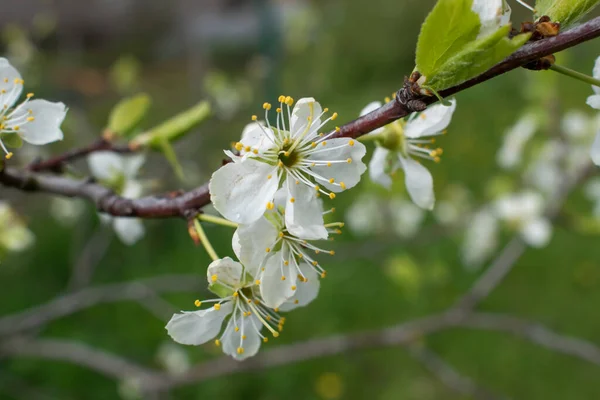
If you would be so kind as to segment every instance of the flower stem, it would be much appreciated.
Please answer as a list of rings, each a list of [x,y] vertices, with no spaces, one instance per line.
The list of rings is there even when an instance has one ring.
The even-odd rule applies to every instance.
[[[229,227],[236,228],[238,227],[238,224],[223,218],[205,214],[200,214],[197,218],[201,221],[209,222],[215,224]]]
[[[592,85],[600,87],[600,80],[594,78],[587,75],[565,67],[555,64],[550,67],[551,71],[552,70],[559,73],[581,81]]]
[[[195,219],[194,222],[195,227],[201,242],[203,245],[206,251],[209,255],[213,261],[215,261],[219,259],[219,258],[211,244],[209,240],[198,219]]]

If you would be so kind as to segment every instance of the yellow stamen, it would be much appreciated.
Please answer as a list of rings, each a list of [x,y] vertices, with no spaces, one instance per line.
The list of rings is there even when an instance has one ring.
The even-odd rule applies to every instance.
[[[221,306],[220,304],[216,304],[212,307],[214,307],[214,309],[218,311],[219,309],[220,311]]]
[[[335,193],[331,192],[330,194],[329,192],[329,198],[333,200],[333,198],[334,200],[336,196]]]
[[[257,121],[258,117],[256,115],[252,115],[252,119],[253,121]]]
[[[202,301],[197,300],[196,299],[194,303],[196,307],[200,307],[202,303],[200,302]]]
[[[212,282],[216,282],[218,278],[217,274],[213,274],[211,277]]]
[[[220,340],[218,339],[217,338],[214,342],[217,347],[219,347],[221,344]]]

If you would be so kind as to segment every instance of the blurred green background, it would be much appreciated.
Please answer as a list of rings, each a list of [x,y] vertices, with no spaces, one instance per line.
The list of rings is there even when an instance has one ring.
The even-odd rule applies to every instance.
[[[162,1],[30,1],[6,2],[7,14],[0,17],[4,55],[20,68],[27,87],[40,97],[65,103],[71,108],[64,128],[66,141],[43,148],[47,155],[90,142],[100,135],[111,107],[123,96],[141,91],[151,94],[154,108],[145,124],[148,128],[205,97],[214,103],[217,115],[174,146],[186,170],[186,182],[178,183],[166,161],[157,154],[150,155],[143,177],[156,180],[159,191],[190,188],[205,182],[224,157],[220,149],[227,148],[264,101],[274,102],[279,93],[297,98],[311,96],[340,115],[341,123],[355,118],[366,103],[386,97],[401,86],[404,75],[411,73],[418,29],[434,0],[398,0]],[[388,233],[363,238],[347,230],[331,244],[338,254],[325,262],[328,272],[317,301],[290,314],[283,335],[263,348],[337,334],[375,329],[444,310],[469,288],[480,272],[470,272],[461,265],[462,230],[448,231],[418,240],[400,239]],[[108,227],[103,227],[89,204],[75,222],[50,212],[50,196],[28,195],[2,188],[0,192],[23,215],[36,236],[36,246],[23,253],[8,255],[0,266],[0,315],[13,313],[49,300],[83,284],[98,285],[171,274],[196,274],[202,281],[209,258],[201,248],[194,248],[182,220],[146,221],[147,237],[132,248],[120,244]],[[384,348],[321,358],[281,367],[232,375],[173,390],[170,399],[461,399],[400,348]],[[558,331],[599,343],[600,255],[597,236],[580,233],[568,225],[557,224],[551,245],[542,250],[529,250],[503,284],[481,305],[482,310],[504,312],[539,321]],[[559,354],[506,334],[457,329],[429,336],[422,341],[462,372],[493,392],[517,399],[600,399],[599,366]],[[476,205],[486,201],[486,185],[499,171],[494,157],[504,134],[529,105],[532,71],[518,70],[457,95],[458,107],[448,135],[439,140],[445,151],[441,165],[429,164],[439,198],[454,183],[466,185]],[[80,341],[158,369],[164,368],[159,349],[170,343],[164,329],[166,304],[156,299],[141,304],[136,302],[106,303],[63,318],[29,334]],[[0,358],[0,399],[97,399],[128,398],[126,385],[76,365],[33,358]],[[589,113],[584,100],[591,92],[589,86],[560,77],[556,81],[560,110],[579,109]],[[569,51],[561,61],[588,74],[600,47],[592,41]],[[388,196],[365,178],[358,188],[335,199],[338,219],[362,191]],[[161,297],[177,309],[193,309],[193,300],[209,296],[205,289]],[[207,227],[219,256],[232,255],[229,228]],[[192,364],[220,356],[219,351],[210,344],[198,347],[179,347]],[[591,207],[578,192],[569,200],[568,209],[589,215]],[[527,20],[528,14],[513,1],[514,21]],[[91,280],[74,281],[73,269],[89,270]],[[436,229],[437,221],[429,214],[424,223],[426,232]],[[74,174],[86,174],[86,162],[76,163]],[[19,155],[24,163],[38,155],[22,151]],[[393,190],[403,194],[401,178]]]

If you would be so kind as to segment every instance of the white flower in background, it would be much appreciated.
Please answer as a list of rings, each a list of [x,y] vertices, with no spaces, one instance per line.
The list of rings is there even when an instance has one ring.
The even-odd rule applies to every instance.
[[[496,250],[498,243],[498,222],[497,218],[492,210],[485,208],[472,215],[474,216],[468,221],[465,239],[462,248],[462,260],[466,267],[471,270],[478,269],[491,255]]]
[[[479,33],[478,38],[486,36],[495,32],[501,27],[510,23],[511,9],[505,0],[473,0],[472,9],[480,17],[481,23],[480,33]]]
[[[178,343],[189,345],[200,345],[218,337],[215,341],[216,346],[221,346],[224,353],[238,360],[242,360],[255,355],[258,351],[262,342],[267,342],[268,338],[260,333],[264,326],[274,337],[278,337],[285,320],[276,313],[280,311],[289,311],[304,304],[295,303],[295,298],[291,299],[278,310],[273,310],[266,306],[252,277],[240,263],[227,257],[212,262],[207,269],[207,276],[210,290],[217,294],[220,298],[200,302],[198,299],[195,303],[198,308],[205,303],[215,303],[212,307],[198,311],[184,312],[174,315],[166,326],[169,335]],[[227,318],[226,326],[223,331],[222,326]]]
[[[66,115],[67,109],[63,103],[55,103],[40,99],[32,100],[33,93],[28,93],[25,100],[15,107],[16,103],[20,97],[23,89],[24,81],[18,71],[4,58],[0,58],[0,120],[0,148],[9,160],[13,154],[6,147],[16,146],[22,141],[35,145],[43,145],[63,139],[63,134],[60,127]]]
[[[586,185],[585,189],[585,193],[588,198],[594,203],[594,207],[593,214],[596,218],[600,218],[600,178],[595,178]]]
[[[450,122],[456,106],[456,101],[452,99],[449,106],[437,104],[430,107],[420,114],[414,114],[406,121],[398,120],[374,131],[369,135],[382,135],[383,139],[380,146],[375,149],[369,166],[370,176],[372,180],[387,188],[392,184],[391,176],[400,168],[404,170],[406,187],[413,202],[422,208],[431,210],[434,206],[435,200],[433,189],[433,179],[429,171],[417,161],[413,157],[439,162],[442,148],[431,150],[428,145],[434,143],[436,139],[423,139],[427,137],[443,134]],[[362,110],[361,115],[367,114],[380,107],[381,102],[372,102]]]
[[[530,246],[539,248],[547,245],[550,240],[552,231],[552,226],[550,222],[544,215],[544,198],[538,193],[530,191],[523,191],[525,192],[507,195],[499,199],[495,203],[495,210],[498,218],[510,224],[508,225],[520,232],[522,239]]]
[[[182,375],[190,369],[191,363],[187,352],[182,347],[171,342],[164,342],[159,348],[156,356],[157,360],[171,376]]]
[[[241,141],[234,146],[242,156],[230,155],[234,162],[224,166],[213,174],[209,186],[212,203],[221,214],[231,221],[247,224],[258,220],[265,211],[274,207],[273,199],[278,189],[286,189],[286,214],[292,215],[302,229],[319,231],[319,226],[312,227],[307,221],[316,219],[316,197],[322,193],[333,199],[336,193],[354,187],[367,167],[361,161],[366,152],[364,145],[350,138],[331,138],[338,129],[326,135],[320,131],[326,123],[337,118],[336,112],[322,121],[328,111],[312,98],[301,98],[292,110],[293,98],[280,96],[280,106],[276,110],[276,126],[269,123],[268,113],[271,108],[269,103],[264,103],[266,126],[254,116],[254,121],[244,129]]]
[[[0,254],[4,251],[15,252],[24,251],[34,243],[35,238],[31,232],[10,206],[6,202],[0,201]]]
[[[139,171],[145,160],[144,155],[123,156],[110,152],[99,152],[91,154],[88,158],[88,162],[92,175],[97,179],[123,197],[133,199],[140,197],[143,190],[143,184],[135,179]],[[114,229],[117,235],[122,242],[128,245],[132,245],[144,236],[145,231],[141,220],[135,218],[119,217],[112,217],[108,215],[102,214],[100,216],[103,221],[112,223]]]
[[[545,142],[534,160],[528,166],[524,174],[525,182],[546,195],[550,198],[553,198],[559,190],[564,179],[568,179],[567,174],[563,165],[564,158],[569,150],[569,146],[562,141],[557,139],[550,139]]]
[[[595,164],[600,166],[600,130],[597,134],[591,149],[590,153],[592,160]],[[592,86],[595,94],[587,98],[587,104],[596,109],[600,111],[600,87]],[[596,79],[600,79],[600,56],[596,60],[595,65],[593,71],[593,77]]]
[[[469,190],[462,184],[453,183],[446,186],[442,198],[437,204],[433,214],[439,223],[443,225],[451,225],[458,224],[464,221],[466,215],[471,214],[471,198]]]
[[[72,227],[80,218],[84,214],[86,207],[84,201],[79,199],[75,199],[60,197],[55,197],[51,199],[50,208],[50,213],[57,222],[66,227]]]
[[[275,195],[275,207],[265,213],[263,217],[250,224],[240,224],[233,237],[232,244],[237,256],[242,263],[255,278],[255,283],[259,286],[261,295],[266,305],[272,308],[281,307],[284,302],[293,297],[300,303],[307,304],[317,296],[320,284],[318,277],[325,277],[326,272],[310,254],[328,253],[333,256],[334,252],[323,249],[313,244],[308,240],[321,238],[299,236],[291,231],[286,225],[287,212],[284,213],[285,191],[281,190]],[[320,226],[325,233],[325,239],[329,233],[340,234],[342,223],[323,224],[322,208],[320,202],[317,209],[320,220]]]
[[[519,119],[517,123],[505,133],[503,144],[497,154],[497,161],[500,166],[505,169],[510,169],[518,166],[521,162],[524,148],[527,143],[534,135],[538,127],[537,119],[532,115],[527,115]]]
[[[393,229],[393,230],[399,237],[407,239],[413,237],[418,232],[425,217],[425,212],[413,203],[404,199],[395,198],[390,200],[389,205],[389,213]]]
[[[367,236],[384,232],[388,222],[382,210],[381,198],[371,193],[361,193],[359,196],[354,198],[351,205],[347,210],[344,219],[352,232],[357,235],[363,236]]]

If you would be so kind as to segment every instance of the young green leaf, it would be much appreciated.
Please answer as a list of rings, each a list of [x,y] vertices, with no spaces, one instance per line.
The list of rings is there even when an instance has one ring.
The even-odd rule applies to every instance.
[[[451,57],[441,66],[438,72],[430,77],[426,82],[426,86],[438,91],[457,85],[484,72],[513,53],[529,40],[530,34],[522,34],[511,39],[507,38],[511,28],[509,24],[490,35],[473,42]]]
[[[416,70],[426,77],[431,76],[438,72],[447,59],[451,57],[477,38],[481,25],[479,17],[472,9],[473,0],[439,0],[424,22],[422,26],[417,45],[416,54]]]
[[[589,12],[600,3],[600,0],[538,0],[535,7],[537,12],[537,17],[548,16],[555,22],[560,22],[563,29],[575,23]]]
[[[131,132],[140,122],[147,113],[151,104],[151,100],[148,95],[143,93],[128,98],[122,99],[111,111],[107,128],[110,132],[120,136],[124,136]]]

